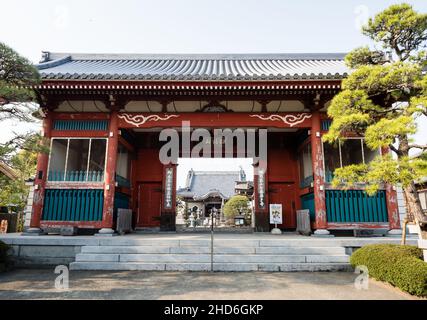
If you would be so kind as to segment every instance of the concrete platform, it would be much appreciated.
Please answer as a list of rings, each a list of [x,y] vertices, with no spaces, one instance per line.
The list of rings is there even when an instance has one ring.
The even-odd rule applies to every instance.
[[[23,236],[19,233],[0,234],[0,240],[11,245],[74,245],[78,246],[91,245],[95,246],[104,245],[135,245],[139,244],[148,245],[166,245],[180,241],[181,244],[192,245],[199,245],[210,241],[210,234],[194,234],[190,233],[186,234],[167,233],[147,234],[128,234],[112,238],[107,236],[66,236],[54,235],[32,236]],[[400,243],[400,237],[393,236],[377,237],[345,237],[319,238],[307,236],[303,236],[295,233],[284,233],[280,235],[273,235],[269,233],[253,233],[251,234],[215,234],[215,243],[224,245],[240,247],[241,246],[248,246],[259,243],[270,246],[280,246],[284,241],[293,246],[298,246],[305,245],[310,242],[314,242],[319,246],[329,246],[334,243],[336,246],[353,247],[360,247],[367,244],[380,243]],[[418,240],[417,236],[412,235],[408,235],[407,240],[408,244],[416,245]]]
[[[182,270],[201,271],[210,270],[210,250],[211,240],[209,234],[132,234],[115,237],[74,236],[70,237],[54,235],[40,236],[23,236],[19,234],[0,235],[0,239],[12,247],[11,253],[18,267],[43,267],[61,264],[69,264],[73,270],[170,270],[177,271]],[[251,234],[216,234],[214,244],[214,271],[328,271],[349,270],[349,257],[356,248],[375,243],[400,243],[400,237],[380,237],[364,238],[347,237],[319,238],[302,236],[294,233],[285,233],[281,235],[274,235],[267,233],[255,233]],[[408,238],[408,244],[417,245],[417,238]]]

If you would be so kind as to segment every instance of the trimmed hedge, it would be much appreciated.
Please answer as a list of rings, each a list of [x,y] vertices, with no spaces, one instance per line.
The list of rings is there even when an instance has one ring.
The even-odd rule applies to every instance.
[[[419,296],[427,296],[427,263],[422,260],[423,255],[422,250],[414,246],[406,246],[386,244],[366,245],[359,249],[351,256],[350,261],[353,267],[365,265],[368,268],[369,276],[378,280],[387,282],[411,294]]]

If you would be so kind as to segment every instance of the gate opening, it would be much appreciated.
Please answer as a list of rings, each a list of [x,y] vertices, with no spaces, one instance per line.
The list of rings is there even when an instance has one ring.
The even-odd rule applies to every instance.
[[[212,226],[219,231],[251,231],[254,226],[254,179],[253,158],[179,158],[177,167],[176,218],[176,225],[177,231],[205,231],[210,230]]]

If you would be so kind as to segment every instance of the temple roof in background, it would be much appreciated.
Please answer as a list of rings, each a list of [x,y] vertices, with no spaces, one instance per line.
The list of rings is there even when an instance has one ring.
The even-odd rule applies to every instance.
[[[186,186],[177,190],[177,195],[185,198],[202,199],[206,198],[210,195],[216,194],[222,198],[227,199],[234,195],[237,182],[246,180],[246,175],[243,170],[237,171],[199,171],[189,170],[187,177]]]

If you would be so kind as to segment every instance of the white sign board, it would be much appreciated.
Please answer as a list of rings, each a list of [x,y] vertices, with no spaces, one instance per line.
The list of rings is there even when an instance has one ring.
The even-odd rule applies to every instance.
[[[270,204],[270,224],[282,224],[282,204]]]

